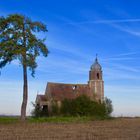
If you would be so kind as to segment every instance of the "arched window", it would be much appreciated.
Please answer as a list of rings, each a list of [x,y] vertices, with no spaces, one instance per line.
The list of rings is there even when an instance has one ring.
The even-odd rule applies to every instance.
[[[97,79],[99,79],[99,73],[97,73]]]

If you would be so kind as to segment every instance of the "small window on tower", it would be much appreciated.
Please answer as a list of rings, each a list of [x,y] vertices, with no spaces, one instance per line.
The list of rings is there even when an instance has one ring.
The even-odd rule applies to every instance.
[[[97,73],[97,79],[99,79],[99,73]]]

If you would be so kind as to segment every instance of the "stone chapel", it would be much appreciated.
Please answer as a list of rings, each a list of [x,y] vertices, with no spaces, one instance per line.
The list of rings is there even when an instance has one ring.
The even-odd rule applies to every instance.
[[[87,95],[92,100],[103,102],[104,98],[104,84],[103,77],[102,68],[98,61],[97,56],[94,62],[91,66],[89,72],[89,79],[87,83],[88,84],[78,84],[56,83],[48,82],[46,87],[45,94],[43,95],[37,95],[36,100],[36,104],[40,106],[43,109],[48,109],[48,112],[51,112],[51,107],[54,101],[60,108],[61,104],[61,101],[65,99],[74,99],[79,96],[85,94],[83,95]]]

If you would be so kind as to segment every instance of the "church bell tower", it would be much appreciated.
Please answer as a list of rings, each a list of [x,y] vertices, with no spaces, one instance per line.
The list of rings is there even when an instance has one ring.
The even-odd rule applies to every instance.
[[[104,84],[102,72],[102,68],[98,61],[97,55],[95,61],[93,64],[92,63],[89,73],[89,82],[88,82],[90,90],[90,94],[93,94],[93,98],[94,96],[96,100],[99,101],[103,102],[104,98]]]

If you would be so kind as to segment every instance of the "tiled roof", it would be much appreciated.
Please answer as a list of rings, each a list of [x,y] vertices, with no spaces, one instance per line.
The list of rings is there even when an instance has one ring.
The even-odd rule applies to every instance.
[[[46,95],[37,95],[36,100],[36,102],[45,101],[47,101]]]
[[[55,100],[62,100],[66,98],[67,99],[73,99],[79,96],[80,95],[85,94],[89,96],[90,96],[89,91],[89,86],[86,84],[71,84],[55,83],[50,83],[50,81],[47,85],[45,94],[50,97],[54,99]]]

